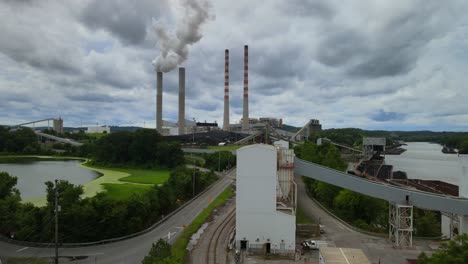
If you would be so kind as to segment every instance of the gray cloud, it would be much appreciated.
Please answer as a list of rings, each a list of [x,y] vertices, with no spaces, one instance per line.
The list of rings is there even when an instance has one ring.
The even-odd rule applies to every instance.
[[[344,67],[349,75],[354,77],[375,78],[405,74],[412,70],[419,58],[422,51],[430,41],[446,34],[449,26],[456,22],[456,15],[454,18],[450,7],[435,1],[413,2],[412,6],[398,9],[398,13],[389,12],[388,17],[378,21],[371,21],[378,30],[369,30],[368,25],[361,25],[350,28],[347,24],[336,23],[326,27],[325,35],[317,49],[317,60],[326,65],[336,67]]]
[[[83,93],[71,95],[67,95],[66,97],[71,100],[74,101],[98,102],[127,102],[134,101],[130,98],[120,97],[111,96],[106,94],[90,92],[91,93]]]
[[[60,13],[63,7],[59,4],[53,5],[48,5],[44,2],[31,4],[27,1],[21,1],[21,3],[11,4],[11,1],[0,3],[0,16],[2,16],[2,21],[0,28],[2,35],[0,39],[0,52],[14,60],[29,66],[45,70],[70,74],[78,74],[81,70],[79,66],[80,56],[80,49],[72,44],[73,38],[69,38],[68,42],[64,42],[58,34],[50,29],[57,22],[50,17],[41,17],[49,12],[58,12],[56,19],[60,20],[62,16],[66,17],[69,13]],[[70,25],[66,21],[57,28],[64,27]],[[21,12],[21,16],[17,15],[17,12]]]
[[[318,61],[328,66],[344,66],[355,59],[370,51],[364,35],[356,30],[350,29],[343,26],[345,28],[336,28],[330,34],[319,43],[317,54]]]
[[[162,10],[166,8],[166,1],[164,0],[153,1],[149,0],[142,0],[134,2],[121,0],[116,1],[112,0],[92,0],[82,12],[81,19],[86,25],[94,29],[102,29],[114,34],[126,44],[131,44],[133,45],[142,43],[145,39],[147,34],[147,25],[153,16],[158,16]]]
[[[466,129],[468,122],[468,112],[466,82],[467,27],[463,23],[468,4],[464,1],[456,0],[443,4],[437,1],[414,1],[398,0],[376,4],[372,0],[352,1],[292,1],[267,1],[259,8],[253,8],[250,0],[229,1],[212,1],[215,20],[203,26],[203,38],[190,48],[190,55],[183,65],[186,69],[186,118],[222,122],[224,78],[224,49],[229,48],[231,53],[230,70],[231,121],[239,121],[242,115],[243,45],[248,43],[250,50],[249,70],[250,112],[251,117],[278,116],[288,124],[301,126],[311,118],[319,118],[325,127],[353,127],[404,130],[415,128],[443,130]],[[95,124],[155,126],[155,73],[150,61],[160,52],[153,46],[157,41],[155,34],[149,30],[152,17],[164,17],[170,28],[174,28],[180,11],[171,0],[169,9],[161,14],[161,2],[148,0],[136,2],[87,0],[62,3],[58,1],[0,1],[1,30],[0,50],[0,123],[12,124],[62,115],[66,125]],[[178,92],[177,70],[164,74],[164,119],[177,120]]]
[[[287,1],[281,1],[280,7],[286,14],[294,16],[311,16],[318,17],[326,19],[330,19],[335,13],[334,9],[331,6],[327,1],[311,0],[291,0]]]

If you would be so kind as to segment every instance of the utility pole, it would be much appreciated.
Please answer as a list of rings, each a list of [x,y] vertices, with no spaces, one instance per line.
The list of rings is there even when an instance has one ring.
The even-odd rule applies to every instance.
[[[218,172],[220,172],[220,155],[221,151],[219,151],[218,154]]]
[[[56,264],[60,263],[58,261],[58,214],[59,210],[58,199],[58,180],[55,180],[55,264]]]
[[[192,127],[192,149],[194,146],[194,135],[196,124],[195,118],[193,118],[194,124]],[[195,197],[195,166],[194,166],[193,171],[192,177],[193,185],[193,197]],[[193,157],[193,152],[191,152],[191,158],[193,163],[194,161],[194,165],[196,164],[195,163]]]

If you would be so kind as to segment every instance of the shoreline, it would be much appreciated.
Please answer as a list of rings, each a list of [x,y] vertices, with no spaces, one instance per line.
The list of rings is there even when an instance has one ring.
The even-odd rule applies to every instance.
[[[97,172],[100,176],[93,180],[83,185],[83,193],[80,198],[86,198],[95,196],[99,192],[105,191],[103,184],[105,183],[118,184],[135,184],[137,183],[123,182],[118,180],[131,175],[128,173],[119,171],[111,169],[107,169],[95,168],[90,166],[86,164],[89,160],[87,158],[77,157],[48,156],[36,155],[6,155],[4,156],[0,156],[0,160],[4,158],[35,158],[39,160],[45,160],[49,159],[60,160],[81,160],[78,166]],[[45,194],[44,196],[33,197],[21,200],[22,203],[31,203],[36,206],[41,207],[45,206],[47,202]]]

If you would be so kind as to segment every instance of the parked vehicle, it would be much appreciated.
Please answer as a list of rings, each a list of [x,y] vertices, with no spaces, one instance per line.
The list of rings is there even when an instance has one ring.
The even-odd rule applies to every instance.
[[[304,240],[301,244],[304,250],[305,249],[310,249],[314,250],[318,249],[322,247],[328,247],[328,243],[326,241],[308,240]]]

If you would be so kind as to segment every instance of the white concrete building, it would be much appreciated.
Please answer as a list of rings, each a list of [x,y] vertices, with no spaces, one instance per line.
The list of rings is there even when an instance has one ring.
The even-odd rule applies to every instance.
[[[446,237],[451,239],[459,234],[468,233],[468,216],[458,215],[453,215],[447,214],[445,216],[443,212],[441,215],[441,231],[442,235]],[[458,154],[458,160],[461,172],[459,176],[459,185],[458,183],[459,191],[459,197],[464,198],[468,198],[468,155],[464,154]]]
[[[108,126],[96,126],[92,127],[88,127],[86,133],[110,133],[110,127]]]
[[[236,204],[236,248],[243,250],[254,251],[260,253],[294,254],[295,250],[296,208],[296,186],[294,182],[293,162],[294,156],[292,150],[263,144],[256,144],[237,149],[237,181]]]

